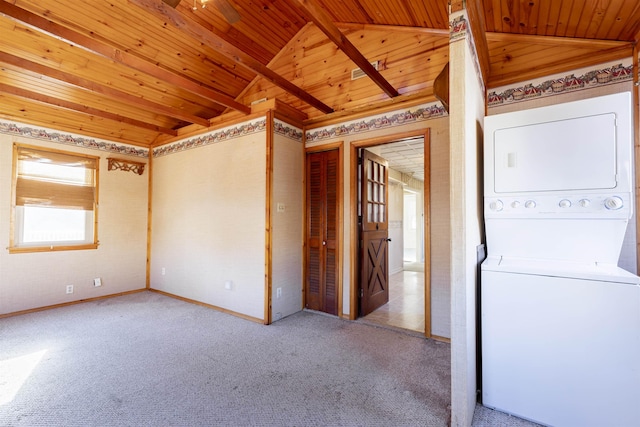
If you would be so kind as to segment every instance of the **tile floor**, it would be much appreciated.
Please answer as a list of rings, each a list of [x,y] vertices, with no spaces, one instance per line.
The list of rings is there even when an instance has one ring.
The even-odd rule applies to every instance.
[[[363,318],[363,320],[373,323],[401,328],[424,333],[425,324],[424,307],[424,266],[413,264],[405,266],[411,270],[406,269],[390,276],[389,281],[389,302]]]

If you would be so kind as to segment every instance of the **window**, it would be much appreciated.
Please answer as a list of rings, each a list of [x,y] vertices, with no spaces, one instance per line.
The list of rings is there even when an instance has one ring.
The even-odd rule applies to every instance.
[[[97,177],[99,157],[89,156],[22,145],[14,144],[13,205],[10,253],[20,252],[80,249],[97,248]]]

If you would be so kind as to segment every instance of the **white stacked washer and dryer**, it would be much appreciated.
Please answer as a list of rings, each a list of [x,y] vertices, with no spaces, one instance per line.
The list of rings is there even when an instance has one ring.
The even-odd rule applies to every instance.
[[[481,314],[482,405],[547,425],[585,427],[640,427],[640,278],[617,265],[634,204],[633,129],[631,93],[620,93],[580,101],[485,117],[484,169],[484,208],[488,257],[481,266]]]

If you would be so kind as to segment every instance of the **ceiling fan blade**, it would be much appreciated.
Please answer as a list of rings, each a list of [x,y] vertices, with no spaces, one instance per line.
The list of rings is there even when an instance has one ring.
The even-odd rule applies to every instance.
[[[174,8],[176,8],[178,4],[179,4],[181,0],[161,0],[165,3],[170,6]]]
[[[217,9],[218,9],[225,19],[229,24],[233,24],[239,21],[241,17],[237,10],[236,10],[228,0],[213,0],[213,3]]]

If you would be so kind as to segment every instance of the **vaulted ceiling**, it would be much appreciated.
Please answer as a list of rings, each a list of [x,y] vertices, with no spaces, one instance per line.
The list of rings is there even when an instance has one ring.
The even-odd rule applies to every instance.
[[[265,100],[291,107],[305,124],[412,102],[434,100],[433,81],[449,60],[449,9],[460,7],[462,1],[431,0],[207,0],[173,0],[0,0],[0,118],[146,147],[155,146],[221,123],[245,118]],[[640,2],[624,0],[591,1],[519,0],[470,0],[466,2],[483,75],[488,88],[631,56],[640,36]],[[360,69],[362,78],[352,79],[354,69]]]

